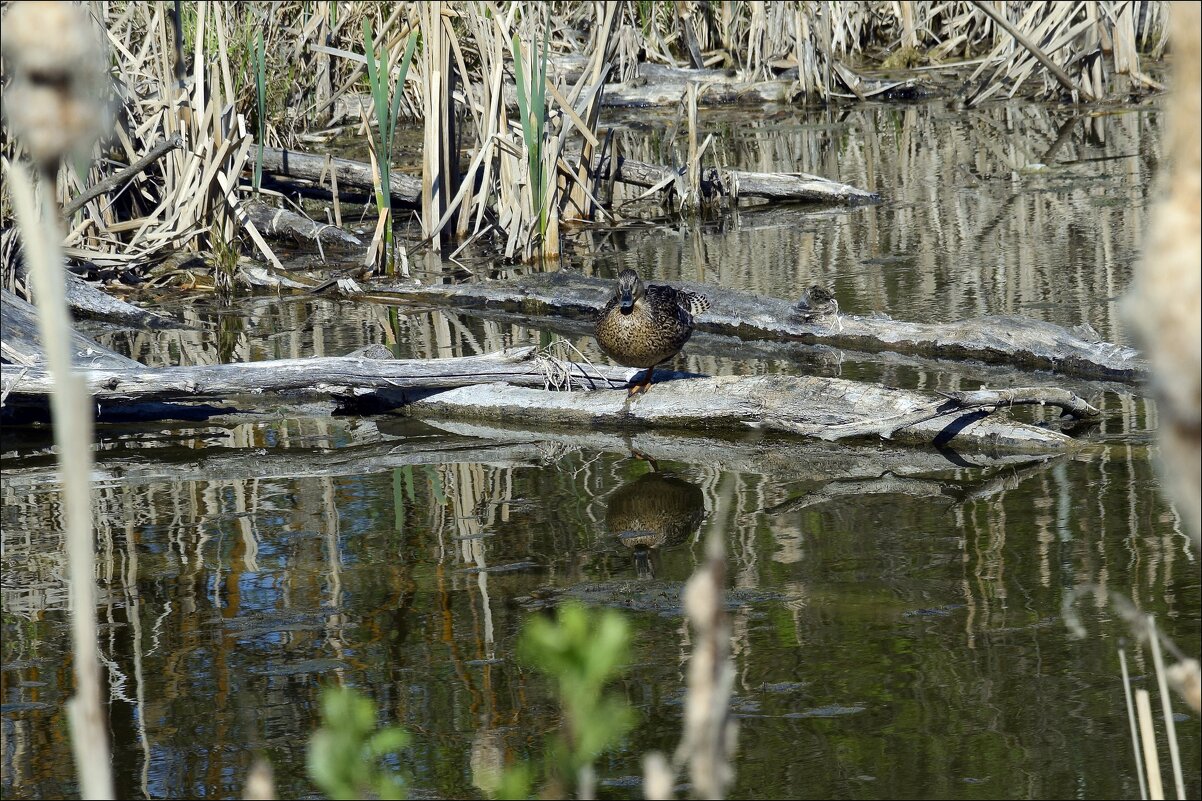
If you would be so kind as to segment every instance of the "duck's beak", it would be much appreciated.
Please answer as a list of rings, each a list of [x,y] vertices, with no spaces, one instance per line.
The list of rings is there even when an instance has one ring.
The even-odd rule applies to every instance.
[[[633,308],[634,299],[631,291],[627,290],[622,290],[620,304],[621,311],[624,313],[630,312]]]

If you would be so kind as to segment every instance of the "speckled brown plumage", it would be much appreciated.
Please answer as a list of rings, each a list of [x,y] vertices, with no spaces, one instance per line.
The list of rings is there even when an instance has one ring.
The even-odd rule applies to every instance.
[[[616,362],[629,367],[646,368],[648,372],[644,382],[631,390],[632,394],[650,385],[651,369],[675,356],[691,336],[694,322],[693,317],[709,308],[710,302],[705,296],[664,285],[645,285],[633,270],[624,270],[620,275],[614,297],[607,303],[596,322],[595,335],[603,351]]]

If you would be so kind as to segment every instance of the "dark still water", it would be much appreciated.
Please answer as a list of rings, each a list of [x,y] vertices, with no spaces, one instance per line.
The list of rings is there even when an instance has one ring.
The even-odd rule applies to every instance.
[[[726,540],[739,741],[734,797],[1112,798],[1138,796],[1116,649],[1126,641],[1134,685],[1154,690],[1150,653],[1132,640],[1118,604],[1125,599],[1151,614],[1185,654],[1200,653],[1199,562],[1155,476],[1156,407],[1136,389],[896,357],[799,350],[773,359],[698,335],[677,364],[706,373],[815,372],[931,390],[1053,382],[1083,393],[1106,412],[1079,454],[1050,460],[760,437],[725,440],[660,432],[552,431],[433,421],[272,411],[191,424],[100,426],[95,486],[101,633],[118,790],[134,797],[239,797],[255,758],[271,761],[281,797],[315,796],[303,764],[323,685],[358,686],[413,737],[400,762],[420,797],[478,795],[472,768],[541,760],[543,739],[561,720],[551,687],[514,656],[522,623],[563,598],[622,610],[634,633],[631,663],[617,687],[639,714],[633,733],[596,765],[601,797],[639,798],[642,755],[677,746],[691,637],[680,612],[679,591],[702,558],[707,531]],[[1068,109],[1013,103],[964,113],[938,104],[831,112],[710,113],[703,120],[727,163],[817,173],[883,192],[884,205],[850,210],[752,209],[707,222],[672,222],[574,234],[565,263],[604,276],[633,265],[656,278],[702,280],[791,299],[812,282],[833,287],[844,311],[935,321],[988,313],[1022,313],[1127,342],[1118,312],[1153,200],[1162,118],[1156,107],[1081,118]],[[48,433],[6,429],[0,455],[3,544],[2,786],[5,798],[53,797],[76,792],[64,704],[72,692],[60,510]],[[222,310],[203,297],[168,307],[205,329],[159,333],[99,332],[102,341],[152,365],[344,353],[380,341],[404,356],[456,356],[552,338],[546,332],[464,314],[268,296]],[[670,121],[617,118],[630,156],[672,162]],[[1202,794],[1199,720],[1177,721],[1188,797]],[[1074,640],[1061,616],[1070,601],[1088,635]],[[571,342],[597,360],[596,344],[583,337]],[[656,531],[650,541],[620,534],[637,527]],[[480,275],[494,266],[479,259],[465,263]]]

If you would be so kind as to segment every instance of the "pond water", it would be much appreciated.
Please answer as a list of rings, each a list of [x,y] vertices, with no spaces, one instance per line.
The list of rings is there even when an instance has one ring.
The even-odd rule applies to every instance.
[[[548,683],[514,656],[522,623],[562,597],[622,610],[634,633],[631,664],[614,688],[637,709],[638,726],[596,765],[601,797],[639,798],[642,755],[677,746],[690,642],[678,591],[702,559],[706,532],[717,530],[727,546],[739,745],[733,797],[1104,798],[1137,796],[1117,649],[1126,642],[1135,685],[1153,689],[1150,652],[1131,641],[1123,599],[1152,614],[1185,654],[1199,654],[1202,597],[1197,559],[1155,476],[1155,405],[1132,388],[957,364],[811,349],[771,359],[697,336],[677,364],[702,373],[809,372],[929,390],[1052,381],[1086,395],[1106,412],[1074,457],[1019,464],[980,454],[827,443],[544,430],[535,419],[526,430],[286,410],[178,424],[100,425],[95,487],[101,638],[118,791],[125,797],[238,797],[255,758],[271,760],[281,797],[315,796],[303,766],[321,687],[334,682],[360,688],[413,736],[400,761],[417,796],[479,796],[472,768],[537,759],[560,714]],[[928,103],[825,111],[709,111],[701,119],[721,161],[751,169],[808,171],[882,192],[883,205],[850,209],[747,209],[698,222],[663,219],[570,235],[564,264],[603,277],[634,265],[653,278],[703,280],[789,299],[814,282],[833,288],[844,311],[926,321],[1015,312],[1071,326],[1088,325],[1109,341],[1128,342],[1119,312],[1154,197],[1164,118],[1157,105],[1102,112],[1011,102],[966,112]],[[75,792],[64,704],[73,691],[59,507],[48,433],[7,428],[0,456],[3,542],[2,785],[5,798],[55,797]],[[221,307],[206,297],[182,297],[165,306],[199,328],[157,333],[93,330],[104,343],[152,365],[340,354],[379,341],[403,356],[465,355],[553,337],[511,322],[426,309],[270,296]],[[630,156],[673,162],[674,117],[641,112],[613,117]],[[1177,722],[1188,797],[1202,795],[1199,721],[1191,715]],[[656,521],[654,548],[627,534],[632,519]],[[1068,600],[1088,634],[1074,640],[1061,617]],[[464,262],[478,276],[503,269],[479,257]],[[589,338],[571,340],[591,358],[602,358]],[[415,256],[415,270],[439,267]]]

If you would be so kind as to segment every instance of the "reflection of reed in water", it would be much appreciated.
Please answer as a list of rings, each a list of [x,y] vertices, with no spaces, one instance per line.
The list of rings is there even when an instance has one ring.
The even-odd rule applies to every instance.
[[[698,487],[684,480],[656,472],[652,472],[622,486],[610,496],[606,518],[607,528],[621,544],[633,551],[637,574],[641,577],[651,577],[654,573],[650,554],[660,548],[679,544],[697,531],[705,515],[703,493]]]

